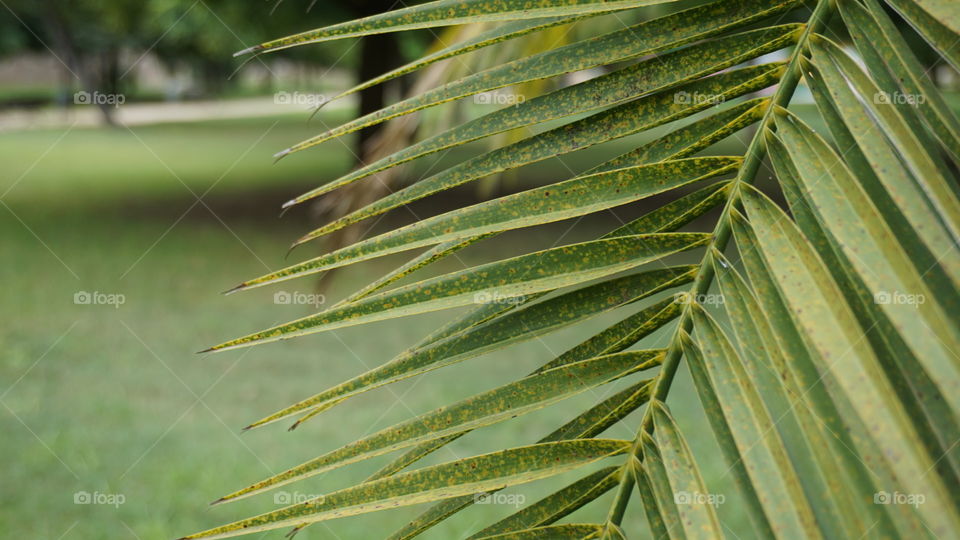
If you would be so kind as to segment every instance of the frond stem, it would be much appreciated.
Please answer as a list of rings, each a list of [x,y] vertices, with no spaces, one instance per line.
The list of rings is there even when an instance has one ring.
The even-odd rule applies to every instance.
[[[714,277],[714,262],[712,253],[714,248],[721,252],[725,249],[731,233],[729,215],[738,200],[741,185],[753,183],[766,154],[766,150],[763,133],[767,129],[775,129],[771,121],[776,107],[787,107],[801,78],[800,58],[806,48],[808,37],[820,31],[827,22],[834,8],[835,0],[817,0],[806,26],[791,54],[786,70],[772,98],[744,155],[744,161],[735,179],[689,294],[695,299],[708,292]],[[689,302],[683,311],[668,348],[659,374],[654,384],[651,400],[665,400],[682,357],[679,335],[692,330]],[[635,483],[634,474],[623,474],[617,493],[608,517],[608,521],[620,526]],[[640,436],[643,431],[652,432],[652,417],[648,406],[643,417],[630,455],[642,459],[640,452]],[[627,459],[624,467],[630,466],[631,460]]]

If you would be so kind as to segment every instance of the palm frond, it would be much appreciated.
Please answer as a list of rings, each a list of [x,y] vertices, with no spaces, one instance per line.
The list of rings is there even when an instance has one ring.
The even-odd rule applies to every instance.
[[[626,538],[624,519],[635,487],[649,533],[658,538],[723,537],[726,533],[704,465],[727,467],[755,536],[764,538],[947,537],[960,530],[960,202],[957,196],[960,122],[908,42],[914,32],[947,63],[960,68],[960,4],[946,0],[718,1],[511,59],[343,124],[282,151],[283,156],[394,118],[516,84],[542,93],[451,127],[301,195],[286,205],[299,204],[428,155],[524,127],[530,134],[451,166],[304,235],[297,245],[462,185],[561,155],[667,126],[625,154],[555,182],[436,215],[242,283],[236,291],[260,287],[415,249],[424,252],[324,311],[211,347],[224,350],[426,312],[472,306],[390,361],[257,420],[249,429],[298,416],[294,427],[357,395],[572,326],[605,313],[618,318],[527,375],[382,430],[225,496],[217,502],[231,501],[391,452],[400,453],[365,481],[326,496],[186,537],[219,538],[291,526],[296,533],[313,522],[432,502],[390,538],[411,539],[495,492],[605,462],[536,502],[476,531],[470,538]],[[485,30],[340,94],[347,95],[449,58],[574,22],[586,29],[603,14],[641,12],[654,0],[439,0],[254,46],[257,53],[374,33],[482,22]],[[552,247],[398,285],[404,279],[473,244],[499,242],[498,234],[590,215],[671,194],[674,199],[595,240]],[[546,407],[566,407],[571,397],[601,387],[608,396],[538,440],[520,441],[512,448],[415,469],[419,461],[463,437]],[[708,456],[698,453],[667,403],[692,397],[670,388],[684,363],[721,452]],[[712,145],[752,127],[743,156],[703,156]],[[553,90],[544,83],[569,72],[605,66],[601,76]],[[632,441],[598,438],[612,426],[641,410]],[[606,518],[594,523],[577,522],[578,509],[610,496]],[[810,90],[817,119],[789,107],[801,82]],[[677,254],[700,251],[698,264],[677,264]],[[768,158],[776,182],[760,183],[760,170]],[[850,47],[829,30],[842,26],[849,33]],[[770,53],[786,54],[786,61],[767,62]],[[666,341],[647,343],[654,332]]]

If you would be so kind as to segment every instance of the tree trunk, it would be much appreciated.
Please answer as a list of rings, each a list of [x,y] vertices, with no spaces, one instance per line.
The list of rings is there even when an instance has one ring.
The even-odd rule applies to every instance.
[[[389,184],[393,174],[379,174],[340,189],[314,204],[312,209],[321,221],[331,221],[356,210],[378,199],[390,190]],[[365,81],[376,77],[400,65],[402,58],[399,52],[399,45],[394,34],[375,34],[362,38],[360,61],[357,73],[358,81]],[[382,144],[378,144],[377,136],[383,133],[388,124],[381,124],[360,130],[354,146],[355,167],[360,167],[382,157],[379,153],[383,151]],[[359,92],[359,117],[374,112],[386,106],[387,91],[391,84],[380,84]],[[325,251],[332,251],[351,244],[358,240],[369,225],[362,223],[339,230],[324,239]],[[390,3],[379,1],[357,2],[357,16],[366,16],[390,10]],[[335,272],[330,270],[317,283],[317,290],[325,290]],[[395,85],[399,81],[390,81]]]
[[[360,81],[365,81],[376,77],[400,65],[400,58],[397,50],[398,46],[394,34],[376,34],[363,38],[361,46],[361,59],[358,71],[358,77]],[[360,92],[359,116],[363,116],[383,108],[386,104],[386,91],[389,84],[380,84],[364,90]],[[380,124],[360,131],[355,148],[355,153],[358,160],[357,166],[362,166],[367,153],[368,143],[384,125]]]
[[[96,83],[99,77],[95,76],[89,62],[84,62],[76,47],[70,27],[61,13],[56,1],[48,0],[45,3],[47,10],[47,16],[42,18],[48,29],[61,60],[78,81],[81,89],[87,91],[92,96],[98,89]],[[112,126],[116,125],[113,116],[113,107],[105,103],[98,103],[104,122]]]

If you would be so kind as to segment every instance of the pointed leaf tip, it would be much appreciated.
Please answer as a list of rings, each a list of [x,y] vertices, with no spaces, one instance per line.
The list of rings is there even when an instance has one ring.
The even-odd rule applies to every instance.
[[[233,53],[233,57],[237,57],[257,51],[262,49],[260,45],[255,45],[239,51]]]
[[[311,240],[317,236],[308,233],[295,240],[290,247],[291,251],[294,248],[299,246]]]
[[[224,296],[229,295],[234,293],[247,287],[246,281],[237,285],[229,289],[222,292],[221,294],[226,295]]]

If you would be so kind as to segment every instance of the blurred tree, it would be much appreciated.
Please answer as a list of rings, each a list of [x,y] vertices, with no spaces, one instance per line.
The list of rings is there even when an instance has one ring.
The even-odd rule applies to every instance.
[[[112,94],[120,93],[122,73],[119,63],[121,50],[126,47],[141,47],[143,36],[138,24],[143,20],[144,3],[132,0],[44,0],[38,1],[16,0],[9,7],[16,16],[16,22],[21,28],[18,33],[22,37],[24,29],[44,45],[51,48],[61,61],[69,75],[70,87],[77,86],[89,92],[97,91]],[[105,103],[97,103],[107,124],[113,124],[112,112],[115,108]],[[27,46],[33,45],[29,39],[20,39],[9,43]]]
[[[218,95],[228,88],[230,76],[238,65],[232,56],[235,51],[266,40],[292,27],[307,30],[354,17],[361,17],[389,9],[392,4],[384,0],[362,0],[320,3],[310,0],[263,2],[230,2],[223,0],[9,0],[8,7],[16,17],[0,17],[0,53],[11,54],[21,50],[52,50],[65,65],[65,96],[78,89],[90,92],[117,93],[131,90],[127,74],[144,53],[151,52],[172,71],[187,69],[197,81],[197,94]],[[340,65],[357,69],[360,78],[373,76],[400,64],[402,49],[422,51],[428,40],[417,32],[397,37],[389,34],[368,37],[360,43],[346,42],[317,50],[293,49],[284,58],[298,62],[317,65]],[[384,105],[386,86],[373,88],[361,94],[361,112],[376,110]],[[361,133],[357,152],[373,134],[375,129]],[[112,123],[112,107],[102,106],[104,121]]]
[[[0,18],[0,56],[8,55],[21,50],[35,49],[42,46],[29,34],[21,23],[16,18],[4,16]]]

